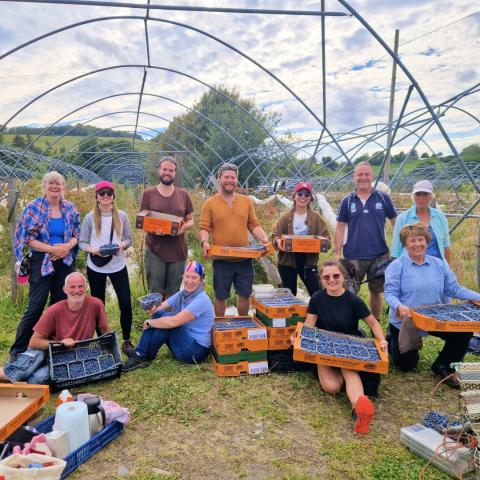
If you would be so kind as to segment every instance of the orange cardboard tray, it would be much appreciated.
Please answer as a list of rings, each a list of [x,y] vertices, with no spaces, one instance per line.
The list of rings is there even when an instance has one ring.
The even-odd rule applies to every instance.
[[[330,366],[340,368],[344,368],[359,371],[375,372],[381,374],[387,374],[389,362],[387,354],[381,350],[379,342],[375,339],[370,339],[375,345],[381,360],[377,362],[372,362],[350,358],[331,356],[308,352],[300,348],[301,335],[301,331],[304,325],[303,323],[298,323],[296,330],[296,337],[294,343],[293,360]],[[342,334],[338,334],[336,335],[343,336]]]
[[[268,341],[268,350],[287,350],[292,347],[290,336],[286,337],[277,337],[269,338]]]
[[[0,441],[4,440],[26,422],[39,410],[47,403],[50,397],[49,389],[49,385],[22,384],[0,384]]]
[[[228,342],[234,340],[250,340],[267,339],[267,331],[264,325],[256,319],[249,316],[226,316],[224,317],[215,317],[214,324],[212,331],[212,342],[215,344],[221,342]],[[228,322],[233,320],[231,319],[238,319],[251,320],[258,326],[250,328],[239,328],[219,331],[215,329],[215,325],[224,321]]]
[[[227,246],[211,245],[208,251],[208,257],[213,260],[235,260],[259,258],[266,255],[272,254],[275,250],[272,244],[269,243],[265,245],[265,250],[259,250],[249,249],[245,247],[231,247]]]
[[[263,303],[261,299],[251,296],[250,299],[250,304],[255,308],[267,316],[271,318],[285,318],[290,317],[293,315],[297,315],[301,317],[306,317],[308,305],[293,304],[286,306],[268,306]]]
[[[264,374],[268,373],[268,360],[254,362],[250,362],[244,361],[232,364],[220,364],[216,362],[214,357],[215,356],[211,355],[211,360],[217,375],[221,377],[235,377],[244,374],[256,375],[257,374]]]
[[[412,320],[416,327],[425,331],[455,332],[480,332],[480,322],[476,321],[441,321],[429,316],[424,315],[416,311],[414,308],[410,307],[410,309]],[[479,305],[479,302],[471,302]],[[426,306],[421,307],[425,308]]]
[[[255,339],[251,340],[245,339],[217,340],[216,341],[214,336],[214,340],[213,344],[218,354],[222,355],[227,354],[233,354],[238,353],[243,350],[252,351],[262,351],[268,349],[268,338],[260,339]]]
[[[291,325],[293,326],[285,327],[266,327],[267,329],[267,334],[268,338],[286,338],[290,339],[291,335],[296,331],[296,325]]]
[[[328,252],[328,238],[312,235],[281,235],[279,249],[285,252],[311,253]]]
[[[169,235],[173,236],[177,235],[183,223],[183,218],[171,215],[153,211],[143,210],[136,215],[136,228],[141,229],[148,233],[159,235]]]

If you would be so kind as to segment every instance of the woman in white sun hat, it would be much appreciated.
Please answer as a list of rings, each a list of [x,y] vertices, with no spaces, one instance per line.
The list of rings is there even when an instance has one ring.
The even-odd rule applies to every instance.
[[[404,247],[400,239],[400,231],[405,225],[419,223],[423,224],[428,230],[432,237],[427,246],[426,254],[442,259],[450,264],[451,254],[448,222],[446,216],[439,210],[431,206],[430,204],[434,196],[432,183],[428,180],[422,180],[415,183],[412,192],[413,206],[398,216],[394,228],[392,237],[391,252],[391,257],[399,257],[404,251]]]

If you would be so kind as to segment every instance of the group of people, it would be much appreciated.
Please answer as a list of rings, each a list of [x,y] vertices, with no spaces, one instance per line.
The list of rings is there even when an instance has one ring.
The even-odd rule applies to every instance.
[[[154,359],[162,344],[167,344],[176,359],[189,363],[206,360],[211,344],[211,331],[215,316],[224,316],[232,285],[236,291],[238,315],[247,315],[254,277],[252,260],[231,261],[214,259],[213,264],[214,305],[204,291],[204,266],[197,261],[189,261],[185,233],[194,226],[192,201],[188,193],[174,184],[177,171],[176,160],[164,156],[158,163],[159,184],[144,191],[139,209],[172,214],[184,220],[177,236],[146,235],[145,269],[149,291],[163,294],[164,301],[150,312],[151,317],[144,322],[142,335],[136,347],[130,341],[132,318],[131,296],[124,252],[133,242],[127,215],[115,206],[115,186],[105,180],[96,185],[93,211],[86,215],[80,228],[79,214],[73,204],[64,199],[65,181],[57,172],[48,172],[43,181],[45,195],[29,203],[19,219],[15,239],[16,254],[19,261],[26,246],[31,250],[28,306],[19,325],[8,363],[0,373],[0,379],[36,381],[49,341],[62,341],[66,346],[108,329],[104,308],[106,279],[110,278],[119,302],[123,338],[122,349],[128,358],[124,365],[124,372],[145,366]],[[358,320],[363,319],[371,331],[401,370],[410,371],[418,364],[420,345],[411,339],[410,307],[447,302],[450,297],[480,301],[480,294],[459,285],[449,265],[451,259],[448,224],[444,214],[432,206],[433,188],[428,180],[417,182],[412,192],[413,206],[398,216],[390,196],[372,187],[373,169],[366,161],[355,165],[353,176],[355,190],[341,201],[334,236],[335,258],[318,267],[319,253],[278,252],[278,269],[283,285],[296,295],[298,276],[311,295],[305,324],[341,333],[362,335]],[[211,244],[238,247],[249,246],[249,234],[264,245],[271,241],[257,219],[252,199],[237,192],[238,168],[232,164],[223,164],[218,171],[219,191],[203,203],[200,214],[199,234],[203,255],[208,258]],[[312,207],[315,195],[311,183],[300,182],[292,192],[293,207],[278,219],[270,239],[278,250],[281,235],[314,235],[323,237],[330,248],[331,240],[326,221]],[[374,412],[373,406],[365,393],[362,375],[353,370],[318,366],[319,381],[325,392],[336,393],[344,386],[352,406],[355,432],[366,433]],[[446,341],[431,369],[453,387],[459,386],[449,363],[463,360],[471,333],[434,333]],[[81,273],[72,273],[79,247],[88,254],[87,277],[92,297],[85,297],[86,280]],[[389,332],[386,339],[380,322],[383,290],[389,310]],[[117,254],[106,257],[101,255],[101,246],[109,243],[120,245]],[[357,293],[366,276],[370,309]],[[387,218],[394,228],[390,252],[386,240],[385,227]],[[396,257],[383,274],[378,271],[391,256]],[[51,306],[42,315],[49,293]],[[349,279],[354,291],[345,287]]]

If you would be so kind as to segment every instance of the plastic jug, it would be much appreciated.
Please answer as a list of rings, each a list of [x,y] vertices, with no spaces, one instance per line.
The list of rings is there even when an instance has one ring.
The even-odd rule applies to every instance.
[[[56,430],[66,432],[68,439],[69,453],[71,453],[85,443],[90,439],[89,427],[88,410],[87,406],[84,402],[76,401],[63,403],[57,407],[53,429]]]

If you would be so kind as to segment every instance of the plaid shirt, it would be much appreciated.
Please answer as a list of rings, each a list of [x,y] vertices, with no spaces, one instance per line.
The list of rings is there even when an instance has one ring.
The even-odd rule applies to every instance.
[[[18,261],[22,258],[24,249],[30,240],[37,240],[46,244],[50,243],[49,227],[50,219],[50,208],[45,196],[34,200],[28,203],[17,222],[15,234],[15,254]],[[79,214],[76,208],[71,202],[61,199],[60,202],[60,209],[65,223],[64,242],[67,243],[72,237],[79,238],[80,234],[80,225]],[[53,264],[49,253],[46,253],[41,268],[41,275],[45,276],[54,272]],[[69,251],[71,252],[62,261],[67,265],[71,265],[78,251],[78,245]]]

